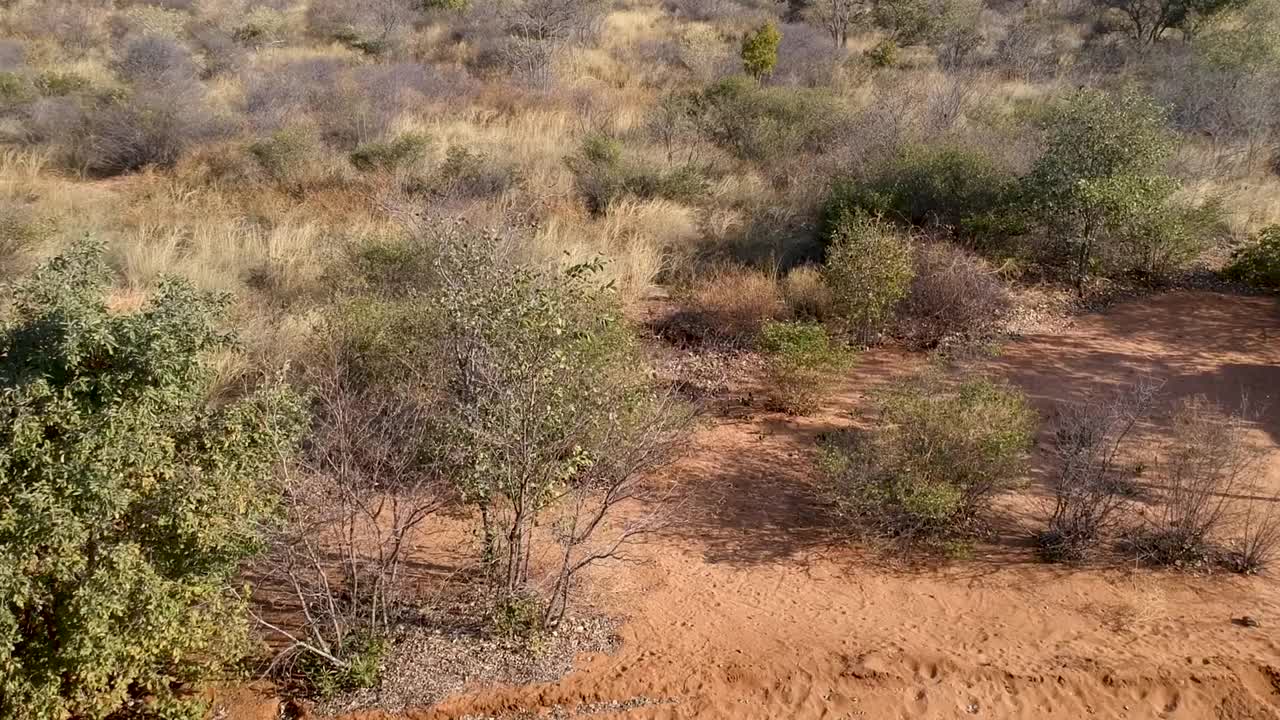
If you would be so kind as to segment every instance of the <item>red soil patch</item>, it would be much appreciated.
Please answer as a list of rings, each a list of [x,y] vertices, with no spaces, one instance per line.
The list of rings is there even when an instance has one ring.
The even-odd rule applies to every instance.
[[[593,575],[594,603],[626,617],[622,647],[615,655],[584,658],[575,672],[556,684],[483,689],[401,717],[429,719],[550,714],[552,710],[644,698],[667,701],[591,717],[662,718],[1204,718],[1280,718],[1280,634],[1280,567],[1265,577],[1201,576],[1127,568],[1071,569],[1038,563],[1027,530],[1037,522],[1038,504],[1021,497],[1000,507],[1009,531],[967,560],[927,569],[891,567],[841,541],[813,479],[814,439],[822,431],[852,423],[873,386],[912,368],[919,360],[889,352],[866,356],[840,394],[817,417],[796,419],[741,408],[697,433],[687,456],[671,472],[685,487],[680,523],[632,553],[643,562],[602,567]],[[1199,293],[1173,293],[1120,306],[1055,335],[1033,336],[1011,343],[988,369],[1021,384],[1046,414],[1055,402],[1150,373],[1167,379],[1166,398],[1202,393],[1231,406],[1247,391],[1256,405],[1271,400],[1259,423],[1259,436],[1275,448],[1280,436],[1280,313],[1274,300]],[[1260,619],[1261,628],[1237,627],[1230,620],[1245,614]],[[1280,486],[1280,461],[1272,458],[1269,477]]]

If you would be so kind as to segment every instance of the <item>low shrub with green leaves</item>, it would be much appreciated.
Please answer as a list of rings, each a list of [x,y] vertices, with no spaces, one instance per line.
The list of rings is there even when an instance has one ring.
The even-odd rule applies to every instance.
[[[905,148],[894,158],[883,165],[865,182],[845,180],[834,185],[824,213],[825,223],[829,229],[841,216],[853,213],[881,216],[903,224],[922,227],[938,226],[950,229],[958,235],[969,235],[983,226],[981,221],[993,214],[1010,213],[1015,203],[1016,179],[1012,173],[999,167],[986,154],[961,146],[944,144],[939,146],[912,145]]]
[[[1260,231],[1252,243],[1235,251],[1231,263],[1226,270],[1227,277],[1261,288],[1280,290],[1280,225],[1272,225]]]
[[[685,164],[666,169],[641,164],[624,158],[621,144],[615,139],[594,133],[587,137],[579,154],[565,160],[574,175],[577,188],[592,213],[605,214],[613,203],[627,196],[644,199],[661,198],[689,204],[695,203],[705,195],[709,186],[706,168],[696,164]]]
[[[877,218],[856,214],[842,216],[829,233],[824,278],[830,291],[833,316],[862,344],[871,344],[893,317],[895,307],[907,294],[914,274],[912,248],[908,237],[889,224]]]
[[[246,625],[242,604],[226,592],[240,566],[259,546],[261,528],[274,511],[272,481],[275,464],[289,456],[305,424],[300,402],[283,387],[274,384],[231,404],[211,405],[206,396],[213,370],[205,354],[226,347],[229,339],[217,329],[226,302],[173,280],[162,283],[139,311],[109,312],[104,297],[111,276],[100,244],[87,242],[48,262],[16,286],[9,321],[0,328],[0,553],[0,718],[201,717],[198,703],[178,689],[243,655]]]
[[[419,134],[409,133],[388,141],[363,144],[350,154],[350,160],[357,169],[365,172],[378,171],[392,171],[417,161],[424,157],[429,141],[427,137]]]
[[[735,77],[723,80],[684,101],[692,124],[710,141],[743,159],[759,162],[767,162],[787,158],[799,152],[824,152],[836,136],[847,113],[842,101],[828,90],[790,87],[763,86],[750,78]]]
[[[872,431],[841,434],[827,440],[822,465],[838,503],[861,525],[896,536],[933,537],[965,535],[973,532],[995,493],[1024,477],[1036,422],[1035,413],[1019,390],[984,379],[968,380],[954,385],[936,377],[922,377],[894,386],[879,398],[880,421]]]
[[[760,332],[759,347],[765,358],[769,383],[768,393],[771,406],[786,413],[799,415],[813,412],[840,377],[840,373],[848,364],[847,354],[833,342],[821,324],[805,322],[779,322],[771,321],[764,324]]]

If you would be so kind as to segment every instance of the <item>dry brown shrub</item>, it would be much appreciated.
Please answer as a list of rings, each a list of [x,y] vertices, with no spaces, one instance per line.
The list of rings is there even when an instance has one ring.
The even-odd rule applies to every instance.
[[[933,348],[948,342],[980,343],[997,333],[1012,304],[1007,290],[995,271],[982,259],[957,247],[939,243],[918,246],[914,261],[915,273],[908,295],[899,307],[897,316],[898,332],[912,345],[922,348]]]
[[[662,329],[663,334],[676,341],[737,347],[749,347],[753,345],[765,321],[784,319],[787,315],[787,308],[775,273],[742,267],[724,267],[694,282],[687,295],[685,309],[667,321]]]
[[[830,292],[823,279],[821,270],[811,265],[805,265],[792,269],[783,280],[783,295],[791,313],[797,317],[821,321],[830,316],[832,302]]]

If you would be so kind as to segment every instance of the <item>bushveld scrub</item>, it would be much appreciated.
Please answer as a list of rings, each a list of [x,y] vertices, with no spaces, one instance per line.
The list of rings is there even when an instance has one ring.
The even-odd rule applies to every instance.
[[[851,431],[830,438],[826,444],[822,464],[836,502],[862,527],[896,536],[922,539],[965,535],[981,529],[979,523],[993,496],[1024,477],[1036,419],[1034,412],[1017,390],[984,379],[963,381],[950,386],[939,378],[923,377],[893,387],[878,398],[881,424],[869,432]]]
[[[1086,292],[1097,275],[1173,276],[1223,239],[1257,238],[1237,251],[1230,277],[1275,288],[1280,19],[1274,2],[978,4],[972,0],[751,1],[451,0],[7,0],[0,10],[0,283],[9,283],[92,234],[107,248],[101,258],[75,250],[30,281],[0,287],[6,337],[36,345],[5,347],[4,363],[63,362],[58,374],[12,381],[10,420],[54,430],[8,438],[0,448],[0,478],[21,485],[3,511],[22,523],[66,516],[57,548],[15,543],[32,560],[6,575],[7,609],[3,697],[56,716],[135,711],[140,694],[168,701],[193,664],[219,660],[241,608],[215,594],[258,540],[272,551],[256,561],[314,614],[299,627],[267,629],[289,647],[287,663],[323,694],[372,683],[395,619],[421,599],[402,583],[403,546],[443,502],[461,501],[480,529],[489,627],[505,636],[555,626],[583,567],[611,553],[602,518],[646,489],[637,479],[666,456],[685,414],[649,381],[628,322],[665,295],[676,308],[662,335],[698,349],[762,353],[779,408],[809,412],[841,372],[844,346],[898,337],[914,348],[947,348],[997,334],[1009,296],[991,268],[1012,257],[1023,279],[1061,277]],[[971,414],[1014,433],[1024,418],[1006,388],[965,384],[885,400],[896,427],[867,440],[884,452],[857,507],[880,507],[902,534],[975,526],[991,476],[1009,479],[1015,453],[984,454],[952,434],[951,416]],[[1109,461],[1131,414],[1109,405],[1103,412],[1063,411],[1057,449],[1068,469],[1052,484],[1056,509],[1042,541],[1048,557],[1082,558],[1121,524],[1128,468]],[[72,603],[71,590],[94,595],[108,620],[140,609],[144,623],[110,635],[96,624],[72,643],[37,645],[24,609]],[[79,476],[102,501],[80,507],[55,477],[36,495],[30,478],[56,474],[41,452],[81,452],[91,441],[111,452]],[[1222,541],[1241,570],[1257,571],[1277,547],[1275,519],[1260,511]],[[282,372],[309,398],[305,448],[279,482],[259,443],[291,444],[300,421],[292,395],[260,379]],[[327,566],[312,523],[369,537],[367,552]],[[949,479],[910,464],[906,449],[939,447],[964,459],[965,475]],[[129,543],[128,567],[92,566],[92,542]],[[196,518],[155,476],[217,510]],[[23,298],[48,281],[71,287],[39,308]],[[272,504],[284,519],[261,535],[246,527]],[[209,329],[222,316],[241,330],[234,348]],[[1138,28],[1128,8],[1176,10]],[[653,515],[620,530],[626,540],[662,523]],[[138,427],[129,448],[108,432],[115,422]],[[185,557],[217,556],[195,568],[169,562],[180,546]],[[146,355],[135,373],[114,359]],[[1114,27],[1137,42],[1105,42]],[[329,582],[358,578],[358,593]]]
[[[87,242],[50,261],[15,287],[15,306],[0,335],[0,484],[7,501],[0,513],[0,535],[7,552],[0,573],[0,713],[7,717],[108,717],[123,712],[146,711],[162,717],[190,717],[197,699],[179,694],[178,684],[200,679],[245,651],[244,608],[227,590],[240,564],[258,548],[258,529],[277,504],[271,480],[274,465],[287,459],[304,426],[301,403],[285,389],[269,382],[261,391],[224,407],[209,407],[204,396],[212,375],[207,354],[229,341],[217,328],[225,302],[174,280],[160,284],[141,310],[122,314],[109,312],[103,298],[109,277],[101,245]]]
[[[802,322],[771,322],[766,323],[760,330],[759,350],[765,355],[771,406],[788,414],[801,415],[813,412],[833,386],[839,381],[841,372],[848,364],[848,354],[830,338],[822,325]]]

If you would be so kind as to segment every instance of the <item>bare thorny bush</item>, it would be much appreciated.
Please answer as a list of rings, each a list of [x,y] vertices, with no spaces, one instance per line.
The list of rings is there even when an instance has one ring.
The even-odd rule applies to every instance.
[[[1267,451],[1249,439],[1248,402],[1240,412],[1232,413],[1201,396],[1180,400],[1174,411],[1174,435],[1162,461],[1159,495],[1160,506],[1150,526],[1138,530],[1132,541],[1133,548],[1140,556],[1158,564],[1189,566],[1205,565],[1219,559],[1216,543],[1225,532],[1240,519],[1239,498],[1257,491],[1258,473]],[[1257,548],[1266,536],[1275,534],[1273,513],[1261,513],[1251,506],[1246,510],[1243,545],[1255,548],[1249,555],[1258,558]],[[1242,567],[1254,563],[1231,562]]]
[[[1042,553],[1047,559],[1073,561],[1086,558],[1115,526],[1133,491],[1134,467],[1125,464],[1124,449],[1136,426],[1149,412],[1160,385],[1150,380],[1141,380],[1125,390],[1111,395],[1059,406],[1053,448],[1059,467],[1050,485],[1053,497],[1053,507],[1047,530],[1038,537]]]
[[[1248,402],[1234,414],[1200,396],[1179,399],[1173,406],[1173,433],[1152,473],[1154,481],[1144,484],[1153,507],[1144,524],[1125,532],[1125,547],[1145,561],[1166,565],[1203,566],[1220,562],[1239,572],[1254,573],[1266,566],[1280,547],[1280,515],[1277,499],[1257,495],[1258,471],[1268,451],[1249,438]],[[1135,479],[1142,470],[1131,456],[1135,427],[1149,417],[1161,384],[1144,379],[1120,393],[1061,406],[1053,444],[1060,466],[1051,484],[1054,502],[1048,529],[1039,536],[1042,552],[1048,560],[1081,561],[1125,524],[1125,510],[1139,493]]]
[[[289,642],[276,661],[289,661],[306,652],[346,671],[372,639],[385,637],[397,621],[396,612],[406,593],[406,562],[423,523],[441,508],[447,496],[435,470],[422,461],[422,447],[432,419],[432,409],[424,399],[404,388],[377,387],[358,375],[348,354],[354,349],[338,344],[324,350],[307,374],[314,404],[314,422],[304,462],[289,475],[283,492],[285,523],[275,537],[266,574],[281,583],[303,619],[301,632],[259,616],[260,623]]]

